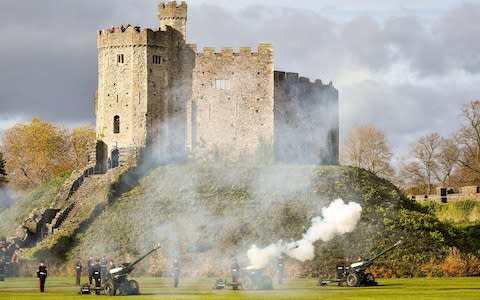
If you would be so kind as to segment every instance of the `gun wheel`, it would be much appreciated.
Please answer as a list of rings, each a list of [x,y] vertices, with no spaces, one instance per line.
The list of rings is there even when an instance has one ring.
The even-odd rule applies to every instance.
[[[260,280],[259,285],[259,289],[265,290],[269,290],[273,289],[273,284],[272,279],[270,276],[264,275],[259,278]]]
[[[131,295],[135,295],[139,294],[139,287],[138,282],[134,280],[130,280],[129,283],[129,293],[127,293]]]
[[[365,277],[366,284],[370,284],[370,285],[375,283],[375,279],[372,273],[367,273],[366,272]]]
[[[246,289],[254,289],[253,283],[251,279],[248,277],[244,277],[246,278],[242,278],[241,283],[243,288]]]
[[[115,296],[116,294],[116,288],[113,282],[111,281],[107,281],[104,286],[104,291],[106,295],[111,296]]]
[[[352,287],[358,286],[359,282],[359,279],[357,274],[355,273],[349,273],[346,278],[346,280],[347,286]]]

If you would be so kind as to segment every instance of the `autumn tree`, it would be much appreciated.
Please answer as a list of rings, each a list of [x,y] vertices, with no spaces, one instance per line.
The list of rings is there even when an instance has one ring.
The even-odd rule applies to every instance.
[[[356,127],[351,130],[347,136],[341,148],[341,160],[342,164],[349,165],[366,169],[379,176],[387,178],[393,176],[394,171],[390,163],[392,155],[385,136],[383,132],[371,125],[369,125],[362,127]]]
[[[449,186],[449,180],[457,168],[459,160],[460,154],[460,150],[456,143],[454,139],[450,138],[441,140],[438,156],[436,157],[437,161],[437,167],[434,171],[435,179],[444,187]]]
[[[429,192],[425,184],[424,176],[421,171],[421,167],[418,161],[413,160],[409,157],[410,158],[402,158],[401,164],[399,172],[399,176],[402,180],[402,186],[404,190],[410,193],[415,194],[424,194]]]
[[[420,137],[418,141],[411,146],[410,155],[409,159],[403,161],[400,174],[403,178],[408,178],[408,184],[421,187],[421,193],[430,194],[432,186],[438,183],[444,186],[448,186],[448,182],[458,163],[459,151],[458,147],[453,139],[446,139],[435,133]]]
[[[413,149],[413,156],[418,162],[419,170],[425,179],[426,191],[429,195],[431,191],[432,181],[434,174],[438,167],[437,160],[439,153],[440,145],[443,139],[436,133],[434,133],[429,135],[421,137],[416,144]]]
[[[469,184],[480,184],[480,100],[474,100],[462,107],[462,117],[464,118],[465,122],[456,134],[456,141],[459,146],[459,158],[458,160],[461,166],[467,170],[462,170],[462,174],[466,175]]]
[[[68,131],[61,126],[55,126],[36,117],[28,124],[18,124],[7,130],[4,135],[3,140],[3,146],[6,162],[6,171],[8,172],[10,180],[16,187],[26,189],[32,188],[49,180],[58,173],[72,168],[73,164],[69,154]]]
[[[7,175],[5,167],[5,160],[3,158],[3,154],[4,153],[0,152],[0,187],[6,183],[7,181],[6,177]]]
[[[74,163],[74,167],[78,169],[79,168],[84,168],[90,159],[89,152],[92,148],[95,142],[96,136],[95,130],[89,126],[83,126],[73,129],[70,135],[70,140],[71,152]]]

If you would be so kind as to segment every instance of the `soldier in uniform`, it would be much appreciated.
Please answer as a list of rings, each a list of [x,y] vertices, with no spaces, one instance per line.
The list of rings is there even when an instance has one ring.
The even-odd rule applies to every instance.
[[[343,258],[345,259],[337,259],[336,269],[338,286],[343,286],[343,282],[345,281],[345,270],[347,258]]]
[[[278,284],[282,284],[283,283],[284,275],[284,260],[283,256],[280,256],[277,260],[277,264],[278,280]]]
[[[5,263],[2,257],[0,257],[0,281],[4,281],[6,276],[6,268]]]
[[[5,281],[6,269],[5,264],[6,266],[5,259],[6,255],[5,254],[5,249],[1,239],[0,240],[0,281]]]
[[[178,260],[179,259],[175,259],[173,264],[171,267],[172,271],[173,283],[173,287],[177,288],[179,283],[180,265],[180,264]]]
[[[92,282],[93,276],[93,271],[94,261],[92,256],[90,256],[87,262],[88,276],[89,283],[91,286]]]
[[[234,258],[233,262],[231,266],[231,270],[232,282],[233,284],[237,284],[240,283],[240,267],[237,258]]]
[[[101,280],[102,284],[104,284],[106,279],[107,271],[108,260],[107,259],[104,255],[100,261],[101,275]]]
[[[92,277],[95,283],[95,289],[97,295],[99,292],[99,290],[98,290],[101,286],[101,269],[100,262],[97,258],[95,261],[95,263],[92,268]]]
[[[40,261],[40,262],[37,273],[37,277],[39,280],[39,286],[40,292],[44,292],[45,283],[47,276],[47,268],[45,265],[44,261]]]
[[[81,279],[81,275],[83,267],[81,263],[80,257],[79,259],[78,257],[75,264],[76,280],[76,285],[80,285]]]

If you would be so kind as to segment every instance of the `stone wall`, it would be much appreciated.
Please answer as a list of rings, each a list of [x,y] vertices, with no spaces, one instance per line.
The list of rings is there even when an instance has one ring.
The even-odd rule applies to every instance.
[[[241,48],[237,53],[231,48],[224,48],[217,52],[212,48],[206,48],[201,52],[197,52],[196,45],[185,45],[187,5],[183,2],[179,5],[174,1],[158,5],[160,30],[142,29],[130,26],[99,31],[97,36],[99,76],[96,100],[97,138],[105,143],[107,150],[99,156],[110,160],[114,149],[137,149],[150,145],[153,157],[167,161],[179,161],[189,154],[194,158],[234,161],[245,158],[257,158],[270,161],[322,164],[338,164],[338,91],[330,84],[324,84],[320,81],[311,82],[295,73],[274,72],[274,55],[273,46],[269,44],[260,44],[256,53],[249,48]],[[108,164],[104,161],[96,165],[104,168]]]
[[[338,91],[333,87],[332,83],[324,84],[319,80],[312,82],[307,78],[299,77],[297,73],[287,73],[275,70],[275,157],[277,161],[299,163],[326,164],[338,164],[339,130],[338,101]]]
[[[435,194],[425,195],[426,194],[414,195],[409,195],[409,198],[413,200],[418,202],[433,201],[441,203],[455,203],[464,201],[469,200],[476,201],[480,201],[480,186],[465,186],[461,188],[459,193],[454,193],[452,189],[444,188],[440,187],[436,188]],[[447,192],[442,195],[441,191],[443,189]]]
[[[187,5],[183,0],[180,5],[177,5],[176,1],[172,1],[165,3],[160,3],[157,8],[159,23],[160,21],[160,30],[167,30],[167,25],[177,30],[186,38],[186,33],[187,11]]]
[[[242,156],[256,155],[259,149],[272,149],[273,145],[274,118],[273,111],[273,46],[265,44],[260,44],[256,53],[249,48],[241,48],[238,53],[234,53],[232,48],[224,48],[217,54],[214,48],[205,48],[202,53],[197,53],[195,65],[193,72],[193,93],[189,108],[190,116],[187,121],[189,125],[187,146],[191,149],[196,157],[207,157],[211,155],[218,155],[227,160],[235,160]]]
[[[171,149],[173,140],[177,148],[185,149],[185,122],[183,122],[183,136],[172,140],[168,133],[169,127],[175,128],[176,132],[182,131],[175,120],[179,118],[185,119],[185,104],[191,93],[186,91],[191,90],[191,73],[194,53],[186,46],[181,33],[169,27],[164,31],[146,29],[142,30],[129,26],[124,31],[118,28],[114,31],[110,29],[99,31],[97,36],[99,77],[96,104],[96,114],[97,138],[105,142],[108,148],[109,158],[113,149],[130,148],[139,148],[151,143]]]

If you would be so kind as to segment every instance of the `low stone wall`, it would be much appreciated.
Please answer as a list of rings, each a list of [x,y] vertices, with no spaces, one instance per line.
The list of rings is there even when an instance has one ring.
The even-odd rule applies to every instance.
[[[410,195],[409,198],[420,203],[427,201],[434,201],[440,203],[456,203],[468,200],[479,201],[480,203],[480,194],[473,195],[471,194],[449,194],[448,193],[446,197],[440,197],[442,196],[435,194],[431,194],[433,195]]]

